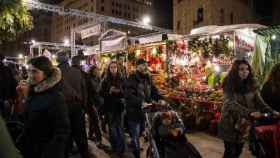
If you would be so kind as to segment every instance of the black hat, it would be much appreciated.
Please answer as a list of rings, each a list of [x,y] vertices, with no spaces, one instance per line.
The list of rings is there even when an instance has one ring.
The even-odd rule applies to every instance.
[[[143,59],[139,59],[136,61],[136,65],[140,65],[148,63]]]

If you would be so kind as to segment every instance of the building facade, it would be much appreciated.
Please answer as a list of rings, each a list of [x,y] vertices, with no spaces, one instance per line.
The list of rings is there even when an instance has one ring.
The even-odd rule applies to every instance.
[[[280,1],[278,0],[274,0],[273,3],[273,8],[274,6],[273,11],[273,25],[280,25]]]
[[[61,2],[60,1],[59,5],[67,8],[77,9],[82,11],[91,12],[95,12],[99,14],[115,17],[136,21],[141,19],[145,14],[149,14],[152,5],[151,0],[128,0],[130,1],[124,0],[78,0],[80,1],[74,0],[65,0]],[[94,18],[84,18],[76,16],[54,16],[53,18],[52,29],[51,42],[62,42],[66,39],[70,39],[70,35],[71,29],[75,28],[81,25],[91,22],[95,20]]]
[[[257,22],[254,16],[253,0],[173,0],[173,30],[177,33],[186,34],[190,33],[191,29],[203,26],[212,25],[228,25],[232,24],[251,23]]]

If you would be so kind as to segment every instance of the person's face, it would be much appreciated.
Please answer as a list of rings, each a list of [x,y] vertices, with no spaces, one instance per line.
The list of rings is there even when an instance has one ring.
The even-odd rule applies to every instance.
[[[245,64],[241,64],[239,67],[239,76],[241,80],[244,80],[248,78],[250,71],[249,70],[249,66]]]
[[[117,73],[118,68],[117,70],[117,64],[114,63],[110,65],[110,72],[112,75],[116,75]]]
[[[35,85],[44,80],[45,76],[43,71],[40,70],[31,65],[29,65],[28,76],[29,74],[31,84],[34,85]]]
[[[144,73],[145,72],[147,68],[147,64],[142,64],[137,66],[137,70],[142,73]]]

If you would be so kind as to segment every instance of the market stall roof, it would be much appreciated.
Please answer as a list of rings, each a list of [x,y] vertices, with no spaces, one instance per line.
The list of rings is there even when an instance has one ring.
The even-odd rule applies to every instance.
[[[280,25],[276,26],[274,26],[266,28],[261,28],[254,31],[256,33],[263,36],[271,36],[276,34],[280,34]]]
[[[135,37],[131,37],[128,39],[134,40],[138,40],[139,44],[147,44],[151,43],[160,42],[166,40],[178,40],[183,39],[183,35],[175,34],[169,34],[155,33],[151,33],[153,34],[149,34]]]
[[[251,29],[253,30],[262,28],[266,28],[266,26],[258,24],[238,24],[234,25],[230,25],[220,26],[214,25],[206,26],[198,28],[191,30],[191,34],[184,37],[188,38],[186,37],[192,38],[190,37],[205,36],[214,35],[229,32],[233,32],[237,30],[247,29]]]

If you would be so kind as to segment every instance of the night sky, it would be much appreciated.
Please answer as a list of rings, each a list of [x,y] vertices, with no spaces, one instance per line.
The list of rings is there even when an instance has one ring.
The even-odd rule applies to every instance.
[[[169,29],[172,29],[173,25],[173,5],[172,0],[153,0],[152,16],[151,14],[152,18],[152,23],[153,25]]]

